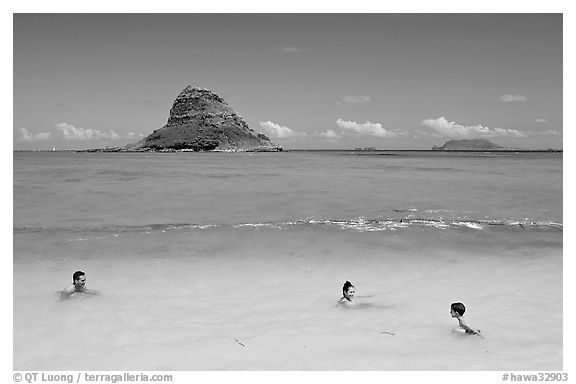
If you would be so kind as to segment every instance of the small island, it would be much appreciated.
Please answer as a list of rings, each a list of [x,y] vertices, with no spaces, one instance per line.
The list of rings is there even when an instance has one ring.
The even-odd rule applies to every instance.
[[[505,147],[496,144],[484,139],[473,139],[471,140],[451,140],[446,142],[441,146],[433,146],[431,151],[448,151],[491,152],[491,151],[496,152],[557,152],[561,153],[564,150],[551,148],[545,149],[528,149]]]
[[[138,142],[121,147],[110,147],[85,150],[87,152],[175,152],[179,151],[202,152],[208,151],[225,152],[278,152],[283,150],[281,146],[273,144],[267,136],[251,129],[242,117],[235,113],[229,105],[219,96],[209,90],[191,86],[187,86],[176,98],[171,108],[168,120],[165,126],[157,130]]]
[[[505,151],[516,150],[516,149],[504,147],[491,142],[491,141],[483,139],[476,139],[472,140],[452,140],[448,141],[441,146],[434,145],[431,150],[438,151]]]

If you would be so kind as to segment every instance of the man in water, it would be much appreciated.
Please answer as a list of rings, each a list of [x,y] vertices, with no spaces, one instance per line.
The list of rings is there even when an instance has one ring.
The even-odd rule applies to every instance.
[[[63,292],[68,294],[78,292],[84,292],[86,289],[85,284],[86,286],[86,277],[85,272],[81,271],[77,271],[73,273],[72,281],[73,279],[73,284],[64,289]]]
[[[72,279],[74,283],[63,290],[59,293],[64,296],[69,296],[75,294],[97,294],[97,291],[91,290],[86,288],[86,276],[85,272],[81,271],[77,271],[73,275]]]

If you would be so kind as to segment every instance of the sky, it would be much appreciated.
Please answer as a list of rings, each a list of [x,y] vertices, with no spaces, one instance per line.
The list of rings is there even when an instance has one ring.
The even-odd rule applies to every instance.
[[[287,149],[349,149],[368,146],[380,149],[428,149],[454,139],[487,139],[502,146],[527,149],[563,148],[563,17],[562,13],[522,14],[383,14],[342,13],[336,14],[44,14],[15,13],[13,17],[13,150],[82,149],[125,145],[137,141],[165,125],[174,99],[188,85],[209,89],[223,98],[255,131],[266,134],[271,140]]]

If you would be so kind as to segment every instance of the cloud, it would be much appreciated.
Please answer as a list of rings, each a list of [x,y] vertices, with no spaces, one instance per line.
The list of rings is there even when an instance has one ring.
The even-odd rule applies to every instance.
[[[260,126],[270,135],[274,137],[282,139],[287,138],[302,138],[306,136],[306,133],[296,132],[289,128],[284,126],[281,126],[270,121],[265,122],[260,122]]]
[[[120,135],[119,135],[111,129],[109,132],[102,132],[98,130],[94,129],[87,129],[80,127],[78,128],[70,124],[64,122],[57,125],[57,131],[63,135],[66,140],[77,140],[81,141],[94,140],[106,139],[111,140],[117,140],[121,139]]]
[[[546,123],[547,121],[547,120],[540,118],[539,118],[534,121],[537,123]]]
[[[143,138],[145,135],[141,133],[135,134],[137,133],[132,132],[128,132],[126,135],[126,139],[130,139]]]
[[[390,137],[398,136],[398,133],[385,130],[380,123],[372,123],[368,121],[361,124],[356,122],[350,121],[345,121],[339,118],[336,122],[339,128],[343,130],[348,130],[362,136]]]
[[[352,95],[348,96],[342,96],[341,99],[343,102],[350,103],[364,103],[372,101],[370,100],[372,99],[368,96],[362,95]]]
[[[414,132],[413,136],[414,138],[429,137],[433,137],[440,138],[443,136],[435,132],[428,132],[423,130],[417,129],[415,129]]]
[[[49,132],[45,132],[34,134],[28,131],[27,129],[23,128],[18,128],[21,134],[21,137],[17,140],[20,141],[24,141],[28,142],[39,141],[48,140],[51,138],[51,134]]]
[[[471,126],[465,126],[452,122],[447,121],[444,117],[442,117],[435,119],[426,119],[421,122],[421,125],[426,126],[433,129],[444,136],[449,136],[466,138],[479,137],[497,137],[502,136],[521,137],[525,137],[525,134],[516,130],[497,128],[489,128],[481,125]]]
[[[500,95],[500,101],[505,102],[525,102],[529,100],[525,97],[525,96],[517,94],[514,95],[510,94]]]
[[[282,52],[293,53],[299,53],[302,51],[299,48],[291,46],[286,46],[282,48]]]
[[[332,129],[328,129],[327,131],[319,133],[318,136],[326,138],[332,140],[337,140],[341,138],[341,135],[340,135],[333,130]]]

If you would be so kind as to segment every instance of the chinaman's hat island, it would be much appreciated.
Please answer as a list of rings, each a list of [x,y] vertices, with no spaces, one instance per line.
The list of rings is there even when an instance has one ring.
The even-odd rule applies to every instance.
[[[184,151],[259,152],[275,152],[282,151],[282,147],[273,143],[266,135],[256,132],[250,128],[243,118],[234,112],[232,108],[219,96],[209,90],[197,87],[187,86],[176,98],[171,108],[168,120],[165,126],[156,130],[138,142],[121,147],[108,147],[100,149],[91,149],[86,151],[93,152],[147,152],[152,151],[161,152]]]

